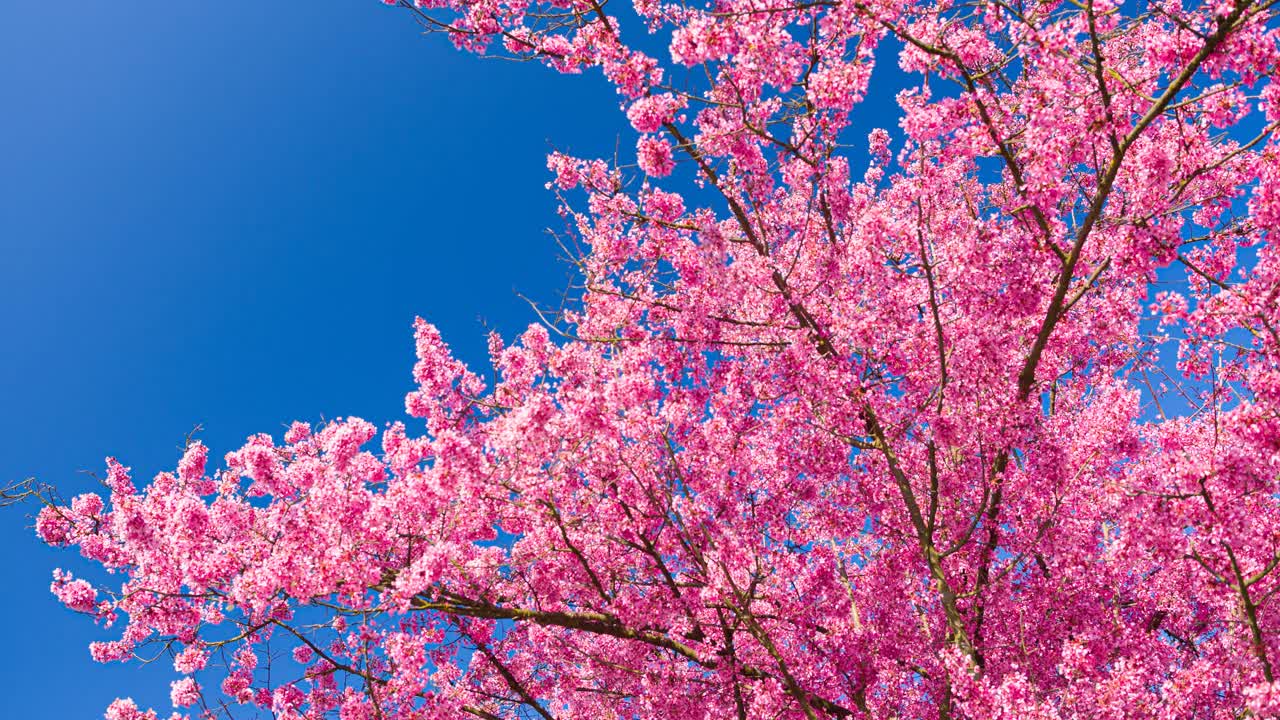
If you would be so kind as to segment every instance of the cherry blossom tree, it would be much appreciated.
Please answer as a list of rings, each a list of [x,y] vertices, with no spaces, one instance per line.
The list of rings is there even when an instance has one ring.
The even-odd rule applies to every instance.
[[[1280,224],[1280,85],[1275,0],[1123,3],[1104,0],[719,0],[706,4],[638,0],[623,9],[592,0],[426,0],[401,7],[464,51],[525,59],[565,74],[603,72],[639,140],[611,162],[556,153],[547,159],[579,282],[570,302],[513,338],[490,337],[492,373],[465,368],[430,323],[418,319],[409,422],[378,428],[356,417],[255,436],[212,471],[205,445],[192,440],[175,468],[139,488],[127,467],[108,458],[104,492],[62,500],[43,490],[36,532],[114,572],[107,586],[57,572],[52,590],[68,608],[122,628],[117,639],[90,647],[95,659],[172,658],[175,716],[374,719],[415,718],[1280,718],[1280,253],[1268,240]],[[862,103],[877,64],[897,62],[905,81],[893,119]],[[164,716],[117,699],[109,720]]]

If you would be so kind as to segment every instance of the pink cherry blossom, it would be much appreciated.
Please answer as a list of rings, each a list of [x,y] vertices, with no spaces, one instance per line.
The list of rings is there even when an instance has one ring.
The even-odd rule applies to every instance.
[[[671,174],[674,164],[671,145],[664,139],[651,136],[644,136],[637,143],[637,155],[639,167],[647,174],[653,177],[665,177]]]
[[[547,157],[548,181],[572,236],[578,289],[516,337],[489,336],[491,368],[468,368],[429,321],[416,319],[408,420],[383,425],[350,416],[251,436],[210,470],[208,448],[195,440],[148,484],[108,457],[103,492],[61,501],[44,491],[35,531],[49,545],[73,547],[106,572],[92,582],[56,571],[51,590],[69,608],[115,626],[89,650],[101,662],[171,657],[173,705],[209,707],[210,717],[365,720],[460,718],[973,718],[1243,718],[1280,714],[1280,296],[1280,148],[1279,25],[1272,5],[1255,0],[1131,6],[1109,0],[1019,3],[720,1],[692,5],[643,0],[630,12],[602,3],[516,0],[425,0],[411,3],[417,18],[465,51],[534,61],[528,72],[596,73],[619,92],[618,132],[639,133],[633,158]],[[127,698],[108,707],[107,720],[154,720]],[[866,102],[892,88],[896,113]]]
[[[171,701],[174,706],[179,708],[191,706],[199,702],[201,697],[199,686],[194,679],[188,677],[172,681],[170,695]]]

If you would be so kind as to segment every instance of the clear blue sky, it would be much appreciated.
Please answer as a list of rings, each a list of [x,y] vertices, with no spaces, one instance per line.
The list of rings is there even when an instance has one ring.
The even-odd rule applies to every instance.
[[[546,300],[557,298],[567,272],[544,229],[557,223],[544,155],[552,147],[609,157],[624,123],[613,91],[598,74],[566,78],[534,65],[485,61],[454,51],[443,37],[422,37],[409,15],[374,1],[188,3],[131,0],[117,3],[7,2],[0,11],[0,432],[0,482],[34,475],[73,494],[94,485],[80,470],[101,471],[105,455],[115,454],[144,480],[174,464],[185,433],[198,423],[217,457],[259,430],[278,434],[289,420],[356,414],[379,423],[401,418],[413,360],[411,321],[420,314],[437,323],[465,360],[483,362],[485,322],[511,335],[534,318],[515,291]],[[36,542],[26,509],[0,510],[0,535],[7,565],[0,605],[7,622],[0,650],[0,718],[99,718],[109,700],[125,694],[167,713],[170,666],[97,665],[88,658],[87,642],[111,634],[61,608],[47,590],[52,568],[82,569],[75,553],[50,551]]]

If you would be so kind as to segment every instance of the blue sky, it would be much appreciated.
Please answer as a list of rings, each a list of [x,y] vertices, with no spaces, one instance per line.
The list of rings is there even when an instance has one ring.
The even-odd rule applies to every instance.
[[[132,0],[122,3],[5,3],[0,11],[0,378],[0,482],[35,476],[72,493],[94,486],[81,470],[101,471],[105,455],[114,454],[144,479],[175,464],[184,435],[196,424],[218,457],[256,431],[279,433],[290,420],[357,414],[378,423],[401,418],[413,357],[411,322],[416,314],[432,319],[469,363],[483,362],[485,322],[510,336],[534,318],[515,291],[550,301],[558,297],[568,270],[544,229],[558,224],[544,159],[551,147],[610,157],[624,123],[613,91],[597,73],[565,78],[533,65],[485,61],[454,51],[443,37],[422,37],[410,16],[371,0],[327,0],[315,3],[180,3]],[[0,655],[0,717],[98,718],[111,698],[128,695],[167,712],[171,666],[95,665],[86,643],[111,634],[61,608],[47,590],[53,567],[82,568],[75,553],[50,551],[37,543],[24,509],[0,511],[0,534],[8,564],[0,605],[9,621]]]

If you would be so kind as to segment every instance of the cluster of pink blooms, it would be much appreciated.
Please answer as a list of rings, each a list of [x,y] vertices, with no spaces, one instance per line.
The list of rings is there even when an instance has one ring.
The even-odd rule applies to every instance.
[[[617,163],[552,154],[552,182],[578,239],[582,294],[516,338],[491,337],[492,372],[474,373],[453,357],[434,326],[419,320],[408,423],[379,428],[355,417],[253,437],[214,471],[200,442],[142,488],[121,463],[109,459],[106,492],[44,507],[37,533],[113,571],[100,587],[58,572],[52,590],[69,608],[125,627],[91,651],[101,661],[130,660],[148,646],[174,657],[173,705],[198,717],[268,716],[284,720],[722,718],[1280,718],[1280,250],[1269,241],[1280,226],[1280,88],[1276,14],[1264,0],[1154,1],[1138,15],[1113,0],[954,3],[930,0],[720,0],[704,5],[638,0],[625,11],[593,0],[430,0],[402,4],[465,50],[532,58],[564,73],[598,70],[616,86],[639,145]],[[861,106],[878,63],[897,61],[906,78],[896,129]],[[634,27],[669,37],[669,59],[657,60],[622,39]],[[109,720],[156,719],[127,699],[107,710]]]

